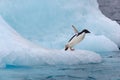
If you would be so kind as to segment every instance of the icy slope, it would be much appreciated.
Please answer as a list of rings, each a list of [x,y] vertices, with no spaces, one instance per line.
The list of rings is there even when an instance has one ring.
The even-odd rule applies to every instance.
[[[73,51],[75,52],[60,50],[53,50],[41,48],[41,47],[36,45],[25,39],[21,36],[13,29],[0,17],[0,66],[2,67],[6,65],[20,65],[29,66],[40,65],[44,65],[48,64],[51,65],[62,64],[69,65],[83,63],[97,63],[102,61],[100,60],[102,60],[100,55],[96,53],[89,51],[79,50]]]
[[[48,1],[44,0],[0,0],[0,12],[1,14],[4,18],[11,26],[15,28],[15,30],[28,39],[47,48],[51,48],[62,49],[65,43],[65,41],[67,41],[72,34],[73,30],[72,31],[71,25],[75,25],[80,31],[84,28],[86,28],[92,32],[93,33],[99,35],[103,35],[110,39],[114,42],[120,47],[120,27],[116,22],[112,21],[104,16],[100,11],[98,7],[97,0],[72,0],[68,1],[62,0],[52,0]],[[57,45],[59,45],[58,47],[54,47]]]

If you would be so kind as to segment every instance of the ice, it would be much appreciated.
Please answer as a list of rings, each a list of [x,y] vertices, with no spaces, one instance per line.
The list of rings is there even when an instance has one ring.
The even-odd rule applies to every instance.
[[[119,53],[115,53],[111,51],[117,51],[118,49],[117,44],[120,48],[120,29],[118,23],[114,22],[102,15],[98,8],[98,5],[96,1],[97,0],[48,0],[0,0],[0,16],[1,14],[0,21],[0,68],[0,80],[56,80],[107,80],[111,80],[111,79],[115,80],[120,79],[120,69],[119,71],[120,64]],[[74,31],[72,30],[71,25],[75,25],[80,32],[83,28],[87,28],[91,33],[86,35],[85,39],[81,43],[74,47],[76,51],[64,51],[64,47],[68,40],[74,35]],[[96,64],[89,64],[91,63],[98,63]],[[102,51],[108,51],[105,53]]]
[[[91,34],[87,35],[83,41],[79,44],[76,46],[78,50],[79,49],[90,50],[91,51],[104,52],[105,50],[105,52],[109,51],[107,52],[112,51],[119,51],[119,49],[117,45],[112,41],[110,39],[103,35],[98,35]]]
[[[97,0],[72,0],[68,1],[62,0],[53,0],[49,1],[43,0],[36,0],[32,1],[26,0],[11,0],[13,1],[5,0],[1,0],[0,3],[0,13],[9,24],[23,36],[30,40],[47,48],[51,48],[62,49],[62,48],[67,40],[69,39],[70,35],[72,35],[72,30],[71,25],[75,25],[80,31],[84,28],[86,28],[96,35],[103,35],[108,38],[114,42],[120,47],[120,26],[115,22],[109,19],[103,15],[100,11],[98,7]]]
[[[69,51],[60,50],[50,49],[41,48],[41,47],[37,45],[32,43],[28,40],[24,38],[20,35],[4,21],[2,17],[0,17],[0,66],[3,67],[7,65],[19,65],[26,66],[43,65],[53,65],[60,64],[69,65],[85,63],[98,63],[102,61],[102,59],[100,55],[94,52],[90,51],[83,50]]]
[[[38,0],[31,1],[27,0],[22,0],[18,1],[14,0],[13,1],[5,0],[1,0],[0,3],[0,15],[2,15],[2,17],[0,17],[0,62],[1,66],[4,66],[8,64],[13,65],[42,65],[46,64],[50,65],[61,64],[68,64],[68,65],[84,63],[97,63],[102,61],[101,56],[98,54],[91,51],[118,51],[118,49],[117,44],[119,47],[120,43],[120,34],[120,29],[118,24],[110,20],[101,14],[101,13],[98,8],[98,4],[97,4],[96,0],[72,0],[68,2],[69,1],[60,0],[62,1],[54,0],[48,1],[42,0],[38,1]],[[75,25],[80,32],[83,28],[87,28],[91,33],[92,34],[86,35],[85,39],[79,44],[74,48],[77,49],[73,52],[69,51],[64,52],[64,47],[67,42],[73,34],[74,33],[71,27],[71,25]]]

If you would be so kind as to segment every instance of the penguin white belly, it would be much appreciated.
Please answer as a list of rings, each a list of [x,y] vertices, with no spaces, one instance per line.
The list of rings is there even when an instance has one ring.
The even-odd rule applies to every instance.
[[[85,36],[85,33],[80,34],[82,35],[76,36],[68,43],[70,47],[72,47],[77,44],[81,41],[82,41]]]

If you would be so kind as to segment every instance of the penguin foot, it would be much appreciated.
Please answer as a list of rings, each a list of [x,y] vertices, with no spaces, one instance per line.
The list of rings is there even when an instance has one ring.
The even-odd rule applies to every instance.
[[[70,48],[71,51],[74,51],[76,49]]]

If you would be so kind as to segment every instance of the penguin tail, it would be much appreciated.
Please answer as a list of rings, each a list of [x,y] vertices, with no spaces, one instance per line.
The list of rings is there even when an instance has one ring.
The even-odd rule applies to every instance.
[[[65,47],[65,51],[68,50],[69,47],[66,45]]]

